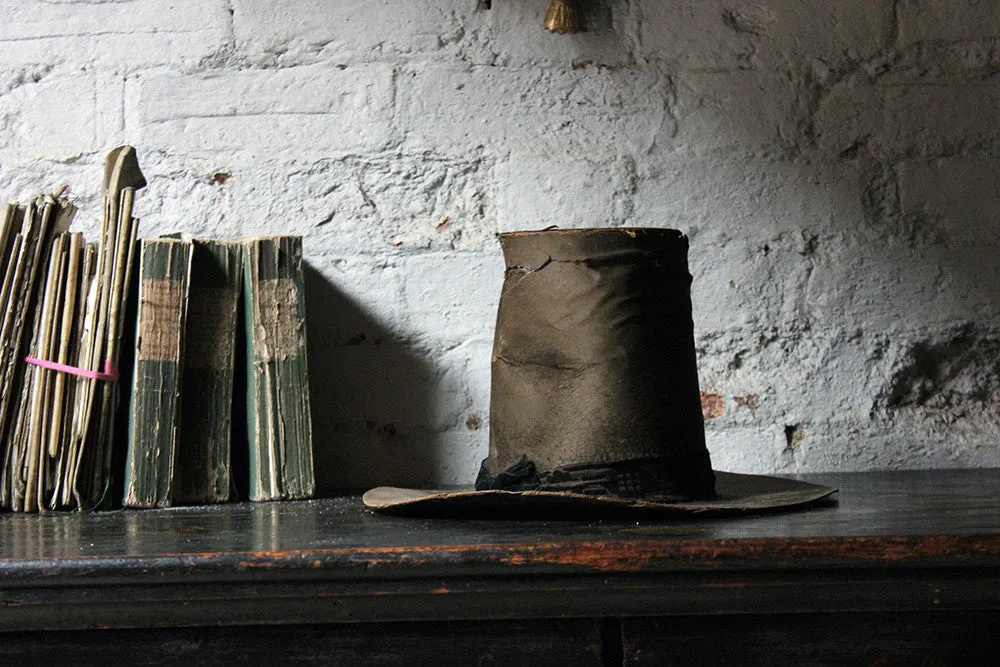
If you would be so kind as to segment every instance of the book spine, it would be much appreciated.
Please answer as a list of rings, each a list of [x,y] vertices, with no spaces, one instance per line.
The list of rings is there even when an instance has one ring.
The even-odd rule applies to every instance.
[[[139,271],[140,275],[134,367],[125,476],[125,506],[143,508],[164,507],[171,505],[178,436],[180,395],[183,367],[183,346],[191,265],[191,243],[172,239],[145,239],[141,244]]]
[[[186,329],[181,404],[181,426],[178,459],[178,478],[175,490],[177,503],[224,503],[229,499],[231,471],[230,461],[235,353],[238,311],[242,284],[242,248],[241,243],[194,239],[193,243],[189,306]]]
[[[312,430],[307,371],[304,284],[302,261],[302,239],[296,235],[247,239],[244,251],[244,286],[247,363],[247,422],[249,446],[250,499],[255,501],[310,498],[315,492],[312,449]]]

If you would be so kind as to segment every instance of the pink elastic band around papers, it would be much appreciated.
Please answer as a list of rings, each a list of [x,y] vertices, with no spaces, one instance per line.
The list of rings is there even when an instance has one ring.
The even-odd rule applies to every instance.
[[[87,378],[110,382],[114,382],[118,380],[119,376],[118,368],[114,362],[110,360],[104,360],[104,372],[93,371],[28,356],[24,358],[27,363],[53,370]]]

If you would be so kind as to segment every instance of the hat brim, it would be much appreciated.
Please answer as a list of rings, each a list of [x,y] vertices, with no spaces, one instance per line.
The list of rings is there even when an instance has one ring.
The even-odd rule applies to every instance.
[[[637,514],[684,515],[704,516],[773,511],[794,508],[817,502],[836,492],[836,488],[786,478],[715,471],[717,498],[710,500],[675,502],[656,502],[648,500],[547,491],[508,491],[498,490],[476,491],[471,488],[424,490],[389,487],[374,488],[364,494],[363,501],[366,506],[385,513],[427,516],[439,515],[477,517],[513,515],[556,515],[633,516]]]

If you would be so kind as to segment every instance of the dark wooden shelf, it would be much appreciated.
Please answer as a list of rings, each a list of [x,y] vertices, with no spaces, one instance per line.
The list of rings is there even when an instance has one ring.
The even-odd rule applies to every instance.
[[[195,626],[225,649],[251,625],[260,641],[283,626],[283,642],[295,634],[353,645],[379,628],[396,628],[397,647],[435,622],[472,647],[479,646],[468,628],[504,628],[503,636],[578,638],[608,660],[606,618],[616,621],[611,635],[625,638],[610,654],[662,656],[683,646],[653,641],[680,627],[693,637],[714,625],[746,640],[809,617],[832,634],[850,631],[863,638],[877,617],[890,636],[904,622],[931,638],[947,629],[956,638],[985,620],[995,624],[1000,614],[1000,469],[816,475],[802,477],[841,488],[833,500],[799,512],[736,517],[625,521],[415,519],[376,515],[362,506],[358,497],[143,511],[127,510],[94,514],[0,515],[0,631],[76,631],[92,628],[148,628],[128,641],[160,641],[165,628]],[[74,645],[91,645],[116,633],[75,633]],[[995,631],[979,642],[954,644],[965,651],[996,645]],[[36,633],[7,635],[11,647]],[[536,646],[525,637],[520,646]]]

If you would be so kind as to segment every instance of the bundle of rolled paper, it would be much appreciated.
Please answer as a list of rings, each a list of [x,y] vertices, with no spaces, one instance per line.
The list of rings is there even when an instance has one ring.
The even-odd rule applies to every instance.
[[[117,366],[125,323],[122,305],[130,279],[137,224],[131,213],[135,190],[145,185],[132,147],[122,145],[108,156],[104,182],[101,240],[97,243],[85,243],[81,234],[68,231],[75,209],[62,193],[41,196],[26,205],[10,204],[5,216],[0,247],[5,268],[2,298],[5,313],[2,334],[3,397],[0,401],[0,425],[3,429],[4,461],[0,501],[15,511],[93,507],[101,502],[108,484],[111,461]]]

